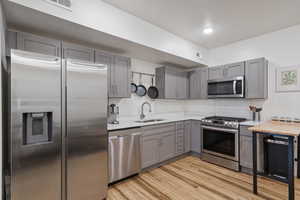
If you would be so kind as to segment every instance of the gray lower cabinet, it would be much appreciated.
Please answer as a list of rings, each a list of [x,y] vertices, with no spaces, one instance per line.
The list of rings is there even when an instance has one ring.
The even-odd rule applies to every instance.
[[[106,64],[108,68],[108,96],[111,98],[126,98],[130,97],[130,74],[131,62],[130,58],[120,56],[112,55],[106,52],[96,50],[95,55],[95,62],[98,63],[102,64]]]
[[[90,62],[94,62],[95,60],[95,52],[93,48],[91,48],[75,44],[66,42],[62,42],[62,56],[63,58],[67,58],[81,60]]]
[[[142,168],[144,168],[148,167],[157,163],[159,163],[160,160],[159,155],[160,139],[160,135],[144,135],[142,139]]]
[[[142,129],[143,133],[142,140],[142,168],[145,168],[150,166],[164,161],[174,157],[176,156],[176,124],[174,123],[167,123],[169,124],[156,125],[143,127]]]
[[[266,99],[268,96],[268,61],[264,58],[258,58],[260,59],[255,59],[246,61],[245,74],[245,83],[246,87],[245,91],[245,95],[247,99]]]
[[[176,141],[174,132],[168,132],[160,134],[160,138],[159,155],[159,162],[161,162],[169,159],[174,157],[175,155],[175,143]]]
[[[42,54],[55,56],[60,57],[61,55],[61,41],[45,37],[35,35],[28,33],[21,32],[17,32],[17,49],[38,53]]]
[[[184,153],[185,151],[185,123],[182,121],[178,122],[176,122],[176,155],[180,155]]]
[[[189,99],[207,99],[207,88],[208,72],[208,68],[203,68],[199,69],[189,72]]]
[[[252,137],[246,136],[242,136],[241,134],[240,139],[240,165],[243,167],[251,169],[253,168],[252,151]]]
[[[199,153],[201,153],[201,122],[196,120],[192,120],[191,123],[191,151]]]
[[[187,120],[189,121],[185,121],[184,124],[184,152],[186,153],[191,151],[191,120]]]
[[[189,87],[188,72],[186,72],[180,69],[174,67],[166,66],[167,67],[162,67],[156,68],[156,85],[159,91],[159,98],[162,99],[187,99],[189,95]]]
[[[252,146],[253,136],[252,132],[247,129],[252,126],[240,126],[240,166],[242,167],[242,171],[246,172],[250,172],[253,168],[253,150]],[[257,166],[259,171],[263,171],[264,165],[263,167],[264,159],[264,152],[263,141],[263,137],[262,135],[258,135],[257,142],[257,159],[258,161]]]

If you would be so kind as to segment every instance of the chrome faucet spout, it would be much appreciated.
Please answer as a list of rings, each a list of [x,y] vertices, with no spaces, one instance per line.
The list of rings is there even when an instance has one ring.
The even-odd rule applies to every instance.
[[[146,101],[147,102],[144,102],[141,106],[141,110],[140,119],[142,120],[146,117],[144,113],[144,106],[147,105],[149,106],[149,112],[152,112],[151,105],[150,103]]]

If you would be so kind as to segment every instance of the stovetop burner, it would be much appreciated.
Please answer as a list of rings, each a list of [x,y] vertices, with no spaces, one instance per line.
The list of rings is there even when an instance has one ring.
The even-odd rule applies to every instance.
[[[231,128],[238,129],[240,121],[241,122],[246,121],[246,119],[244,118],[227,117],[225,116],[209,116],[211,117],[207,117],[201,120],[204,125],[216,126],[220,127]]]
[[[242,122],[247,120],[244,118],[227,117],[225,117],[227,116],[209,116],[211,117],[207,117],[203,119],[212,120],[223,121],[227,121]]]

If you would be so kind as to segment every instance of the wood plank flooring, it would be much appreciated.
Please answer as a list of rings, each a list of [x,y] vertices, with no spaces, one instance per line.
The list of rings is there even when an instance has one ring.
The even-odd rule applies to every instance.
[[[144,172],[137,176],[111,186],[108,193],[108,200],[182,200],[255,200],[283,200],[287,199],[287,185],[282,183],[264,178],[258,178],[259,196],[252,194],[252,176],[242,173],[235,172],[200,160],[199,158],[189,156],[182,159],[155,169]],[[300,181],[298,178],[295,182],[296,192],[296,199],[300,199]]]

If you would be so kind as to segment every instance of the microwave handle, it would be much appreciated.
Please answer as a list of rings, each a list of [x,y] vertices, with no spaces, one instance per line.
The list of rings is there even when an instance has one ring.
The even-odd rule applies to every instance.
[[[237,93],[236,90],[236,86],[237,80],[234,80],[233,83],[233,94],[235,95]]]

